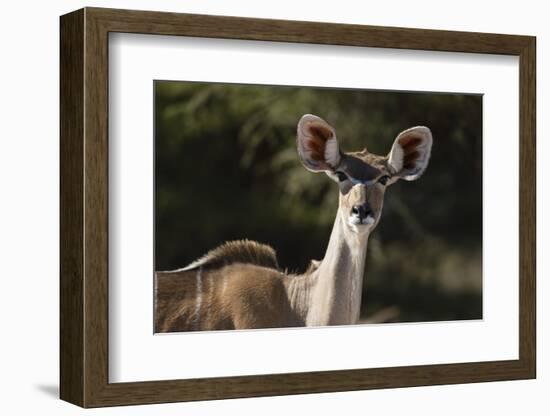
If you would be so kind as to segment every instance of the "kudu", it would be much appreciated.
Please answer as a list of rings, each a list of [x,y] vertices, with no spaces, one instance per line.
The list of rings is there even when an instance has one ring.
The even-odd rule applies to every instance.
[[[305,273],[297,275],[286,274],[279,269],[275,253],[271,247],[247,240],[225,243],[183,269],[155,273],[155,332],[312,326],[352,324],[359,322],[364,269],[368,237],[380,220],[386,188],[399,179],[415,180],[424,172],[429,161],[433,137],[428,127],[414,127],[400,133],[396,138],[387,157],[370,154],[366,149],[359,152],[347,153],[340,151],[335,129],[320,117],[307,114],[300,119],[297,128],[297,149],[303,165],[312,172],[324,172],[339,185],[339,204],[325,256],[322,261],[313,261]]]

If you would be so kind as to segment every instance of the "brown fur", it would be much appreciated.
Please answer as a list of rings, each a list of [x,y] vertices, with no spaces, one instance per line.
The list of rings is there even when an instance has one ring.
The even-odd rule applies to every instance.
[[[173,332],[207,330],[219,330],[303,326],[303,322],[298,319],[291,308],[286,293],[283,280],[288,277],[276,270],[252,264],[236,263],[216,269],[205,269],[199,268],[186,271],[156,272],[155,332]],[[197,273],[201,273],[201,295],[200,307],[197,308]]]
[[[410,170],[415,168],[417,159],[420,157],[420,152],[417,150],[418,146],[422,141],[421,137],[410,136],[405,136],[400,139],[399,142],[402,147],[404,153],[403,166],[404,169]]]
[[[416,137],[412,135],[406,135],[399,139],[399,143],[405,150],[405,152],[407,148],[414,148],[419,145],[422,141],[421,137]]]
[[[321,140],[316,137],[312,137],[307,141],[307,145],[310,151],[310,158],[316,161],[324,161],[324,157],[325,147],[326,142],[325,142]]]
[[[271,247],[253,241],[241,240],[226,243],[212,251],[196,262],[197,266],[189,270],[180,270],[165,272],[156,272],[155,277],[155,332],[173,332],[203,330],[280,327],[304,325],[293,313],[286,295],[283,279],[289,278],[279,271],[275,252]]]
[[[308,144],[311,154],[311,158],[317,161],[324,161],[325,155],[325,149],[327,140],[332,138],[333,134],[329,129],[323,126],[318,124],[313,123],[309,128],[311,135],[308,139]]]
[[[414,151],[409,153],[405,153],[403,161],[403,168],[409,170],[413,170],[416,166],[416,162],[419,156],[420,156],[420,152]]]

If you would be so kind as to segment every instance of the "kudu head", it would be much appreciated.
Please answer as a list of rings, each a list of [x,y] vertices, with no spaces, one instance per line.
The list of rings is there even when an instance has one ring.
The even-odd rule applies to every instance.
[[[300,119],[297,129],[297,147],[302,162],[307,169],[313,172],[324,172],[338,184],[340,190],[339,209],[345,223],[351,231],[360,233],[372,231],[380,219],[385,191],[392,184],[401,179],[409,181],[415,180],[422,175],[428,164],[432,143],[432,134],[426,126],[413,127],[402,132],[397,136],[387,156],[381,156],[370,153],[365,149],[361,151],[345,153],[340,150],[335,129],[322,118],[307,113]]]

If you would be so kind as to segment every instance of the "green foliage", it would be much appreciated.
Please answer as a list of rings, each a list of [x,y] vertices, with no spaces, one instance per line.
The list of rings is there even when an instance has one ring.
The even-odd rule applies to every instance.
[[[399,181],[387,192],[382,221],[371,236],[368,253],[363,311],[367,316],[389,306],[397,306],[401,313],[392,320],[403,321],[481,318],[482,162],[482,144],[481,97],[476,95],[397,92],[157,81],[155,85],[155,115],[156,269],[161,270],[182,267],[224,241],[247,238],[270,244],[277,250],[280,264],[292,271],[303,271],[311,259],[322,259],[336,212],[338,189],[324,174],[314,174],[303,168],[296,153],[295,132],[297,122],[304,113],[317,114],[335,126],[342,150],[353,151],[367,147],[370,152],[385,155],[398,132],[415,125],[426,125],[432,130],[434,142],[430,164],[424,175],[416,182]]]

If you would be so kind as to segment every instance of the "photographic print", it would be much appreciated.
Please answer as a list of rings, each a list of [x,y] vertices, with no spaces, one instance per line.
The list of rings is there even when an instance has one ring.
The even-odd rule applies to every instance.
[[[470,320],[482,318],[482,95],[472,94],[386,91],[295,86],[247,85],[155,80],[155,226],[154,333],[392,323]]]
[[[86,7],[60,16],[60,398],[85,408],[528,379],[536,379],[536,37],[528,36],[171,13]]]

